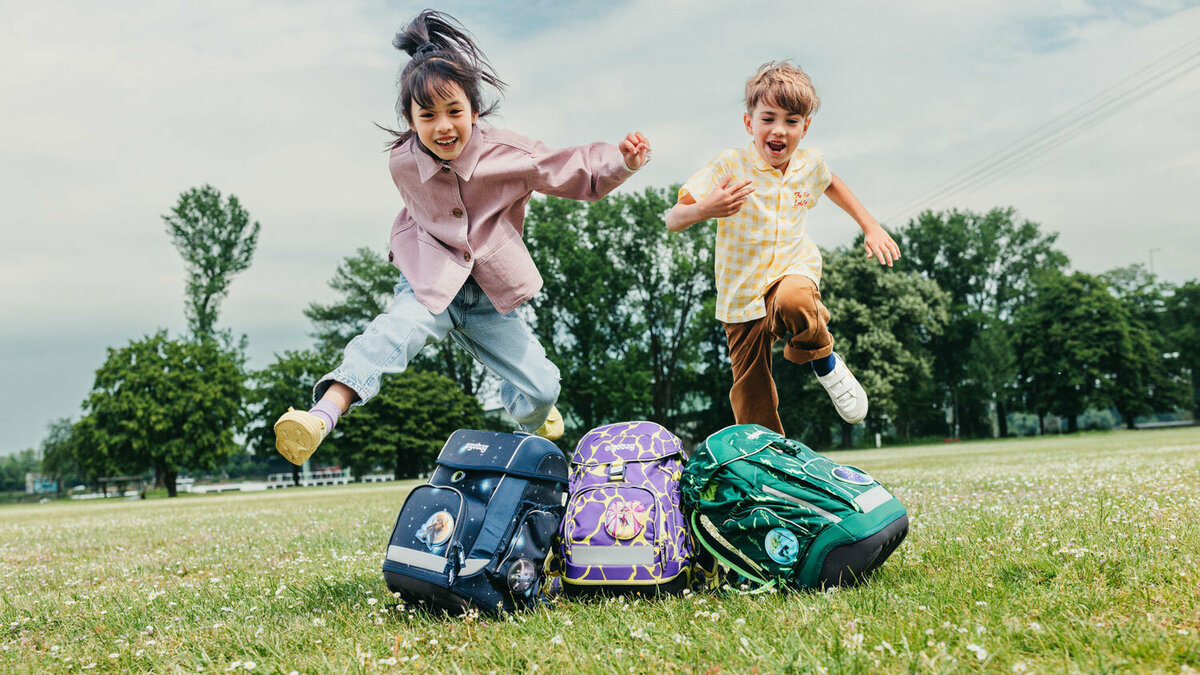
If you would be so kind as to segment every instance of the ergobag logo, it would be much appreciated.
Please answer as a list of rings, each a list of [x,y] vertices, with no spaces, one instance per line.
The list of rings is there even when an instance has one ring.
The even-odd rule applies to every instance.
[[[607,447],[611,450],[636,450],[637,446],[632,443],[621,443],[619,444],[612,444]]]
[[[466,450],[475,450],[480,452],[484,452],[488,450],[490,446],[487,444],[476,442],[471,442],[463,445],[461,449],[465,451]]]
[[[757,430],[744,437],[748,440],[754,440],[768,432],[761,430]]]

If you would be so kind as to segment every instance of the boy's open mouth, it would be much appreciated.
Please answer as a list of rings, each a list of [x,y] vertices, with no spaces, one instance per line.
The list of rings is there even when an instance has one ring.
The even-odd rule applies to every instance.
[[[772,153],[777,154],[782,153],[786,148],[786,143],[782,141],[767,141],[766,144]]]

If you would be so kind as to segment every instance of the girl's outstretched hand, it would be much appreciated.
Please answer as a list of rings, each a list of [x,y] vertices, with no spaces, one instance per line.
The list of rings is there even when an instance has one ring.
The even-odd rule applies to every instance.
[[[649,161],[650,155],[650,145],[648,139],[640,132],[629,133],[619,144],[619,148],[624,158],[625,163],[628,168],[635,171],[639,169]]]

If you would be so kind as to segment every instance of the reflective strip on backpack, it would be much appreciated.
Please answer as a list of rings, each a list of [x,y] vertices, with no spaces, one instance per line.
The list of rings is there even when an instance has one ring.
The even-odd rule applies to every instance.
[[[395,545],[389,545],[387,555],[388,560],[435,572],[440,574],[445,572],[446,568],[447,558],[443,556]],[[490,559],[468,559],[458,574],[463,577],[479,571],[488,563]]]
[[[809,502],[786,493],[770,486],[764,485],[761,489],[766,493],[785,500],[802,507],[809,509],[834,523],[839,523],[842,519],[838,516],[819,507]],[[865,497],[870,492],[862,494],[859,498]],[[868,510],[864,506],[864,510]]]
[[[859,506],[864,513],[868,513],[883,504],[891,500],[894,496],[882,486],[876,486],[866,492],[854,498],[854,502]]]
[[[648,566],[656,564],[653,547],[649,546],[581,546],[577,545],[571,547],[567,558],[572,564],[580,566],[599,565],[641,565]]]

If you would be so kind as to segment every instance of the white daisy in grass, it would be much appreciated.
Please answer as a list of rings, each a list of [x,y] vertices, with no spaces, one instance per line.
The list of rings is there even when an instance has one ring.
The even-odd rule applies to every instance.
[[[981,646],[973,644],[968,644],[966,648],[970,651],[974,653],[975,657],[980,661],[986,660],[988,656],[987,650]]]

